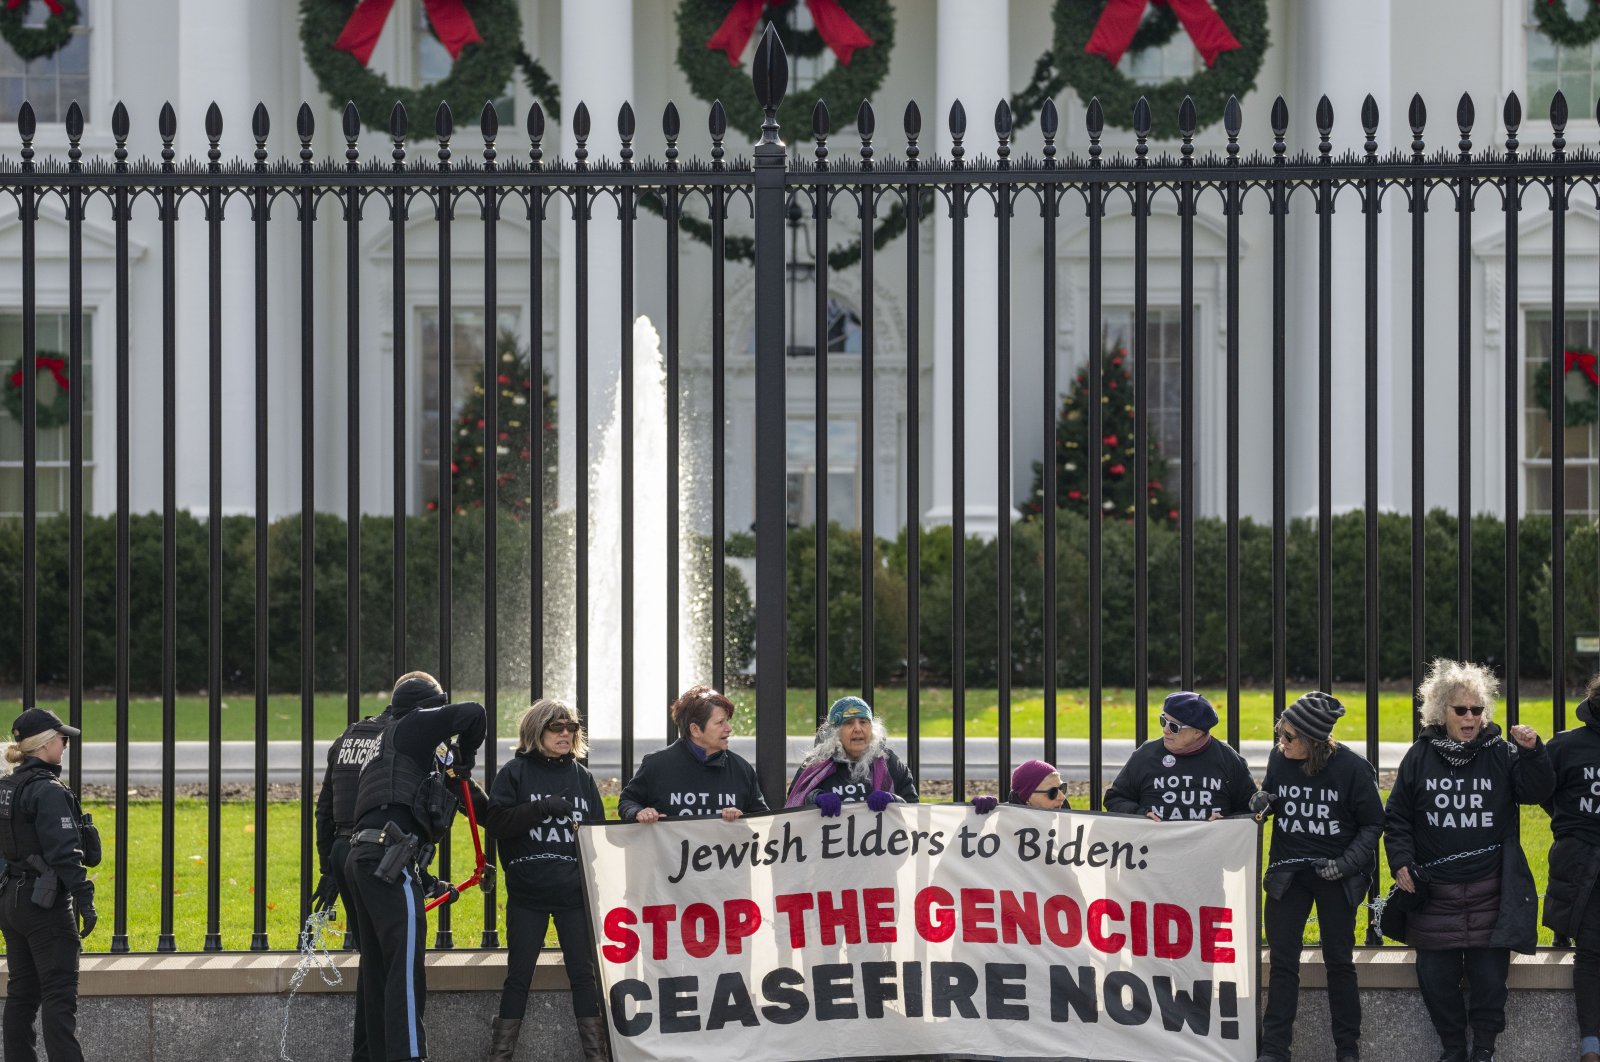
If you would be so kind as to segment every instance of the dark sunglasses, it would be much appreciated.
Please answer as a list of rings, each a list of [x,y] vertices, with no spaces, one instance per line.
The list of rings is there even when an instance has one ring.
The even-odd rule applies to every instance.
[[[1184,724],[1171,720],[1163,714],[1159,716],[1159,722],[1161,726],[1167,733],[1176,734],[1184,730],[1189,728],[1187,724]]]
[[[1032,792],[1036,795],[1042,794],[1052,801],[1056,799],[1063,793],[1063,786],[1053,786],[1046,789],[1037,789]]]
[[[581,723],[567,721],[569,722],[556,722],[551,724],[546,727],[546,732],[576,734],[581,731]]]
[[[1459,717],[1464,717],[1469,713],[1475,717],[1479,717],[1483,715],[1485,710],[1484,706],[1467,706],[1457,705],[1452,707],[1453,712]]]

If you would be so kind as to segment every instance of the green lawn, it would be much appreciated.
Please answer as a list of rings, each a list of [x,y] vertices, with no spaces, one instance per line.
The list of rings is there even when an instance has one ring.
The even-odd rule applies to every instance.
[[[1105,689],[1101,715],[1103,734],[1108,739],[1132,739],[1135,735],[1135,707],[1131,689]],[[995,689],[974,689],[965,692],[966,734],[975,737],[997,737],[1001,713]],[[1240,698],[1240,738],[1264,741],[1272,736],[1272,691],[1250,688]],[[1402,690],[1379,694],[1379,739],[1387,741],[1411,740],[1411,696]],[[947,688],[919,690],[918,708],[922,734],[933,738],[952,735],[952,692]],[[267,732],[269,740],[298,740],[301,736],[301,704],[298,695],[280,694],[267,699]],[[1057,691],[1057,729],[1061,738],[1089,737],[1088,693],[1082,688]],[[256,732],[255,701],[250,694],[229,694],[223,701],[221,734],[222,740],[253,740]],[[1041,689],[1012,690],[1012,735],[1019,737],[1042,737],[1045,710]],[[174,737],[178,740],[206,741],[210,734],[208,700],[203,696],[176,697]],[[161,699],[143,697],[130,700],[129,733],[133,741],[159,741],[163,736]],[[347,708],[344,695],[323,693],[314,697],[314,734],[319,739],[335,738],[346,726]],[[116,733],[115,700],[96,697],[83,702],[83,727],[88,741],[112,741]],[[1350,712],[1339,725],[1337,736],[1356,744],[1365,739],[1367,705],[1363,690],[1340,687],[1334,691]],[[897,687],[876,690],[873,706],[893,735],[907,733],[907,690]],[[810,734],[816,728],[814,691],[791,688],[788,697],[788,733]],[[1552,701],[1546,697],[1522,699],[1520,718],[1547,736],[1551,733]],[[499,706],[498,734],[511,735],[526,699],[502,696]],[[736,726],[748,734],[754,715],[754,692],[738,689],[731,694],[741,710]],[[361,698],[359,711],[363,716],[381,711],[388,698],[378,693]],[[1202,691],[1217,706],[1224,733],[1228,724],[1225,692],[1208,688]],[[1150,691],[1150,727],[1153,734],[1164,689]],[[42,701],[67,717],[64,699]],[[471,691],[457,691],[462,698],[482,696]],[[850,691],[839,689],[829,692],[834,698]],[[1573,702],[1569,702],[1567,718],[1571,726]]]
[[[177,800],[175,822],[174,935],[179,951],[199,951],[205,942],[207,909],[207,805],[199,799]],[[254,806],[246,802],[222,803],[221,897],[220,916],[222,943],[226,950],[247,950],[253,929]],[[159,802],[135,801],[130,806],[128,927],[131,950],[155,951],[160,928],[161,842]],[[280,951],[296,947],[300,882],[299,803],[268,804],[267,925],[269,944]],[[108,803],[86,803],[102,832],[107,861],[94,871],[101,922],[84,946],[91,952],[108,952],[113,931],[115,824],[114,810]],[[1522,809],[1523,844],[1542,892],[1547,872],[1546,859],[1550,840],[1549,819],[1537,808]],[[471,891],[452,908],[451,927],[458,947],[479,946],[485,910],[481,892]],[[472,866],[472,846],[464,830],[457,829],[452,837],[452,878],[460,880]],[[495,896],[503,944],[504,890]],[[1358,917],[1358,941],[1364,940],[1367,919],[1364,911]],[[1319,939],[1315,921],[1308,926],[1306,941],[1315,944]],[[608,816],[615,817],[616,797],[604,798]],[[430,916],[429,946],[433,944],[438,912]],[[1540,943],[1550,944],[1550,932],[1541,927]],[[1074,798],[1073,807],[1087,807],[1087,798]],[[1384,869],[1382,891],[1388,890],[1389,878]]]

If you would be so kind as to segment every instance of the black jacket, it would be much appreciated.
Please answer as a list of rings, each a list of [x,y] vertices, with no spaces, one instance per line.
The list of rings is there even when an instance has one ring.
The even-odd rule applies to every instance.
[[[393,719],[387,712],[361,720],[347,728],[329,747],[324,776],[315,807],[315,818],[319,873],[330,873],[330,861],[335,840],[341,830],[349,830],[352,824],[338,821],[336,794],[342,785],[350,789],[341,795],[343,800],[353,809],[355,794],[354,785],[359,776],[359,767],[353,767],[357,762],[363,767],[375,752],[375,744],[370,737],[365,738],[362,749],[345,752],[345,746],[358,739],[362,733],[390,723]]]
[[[811,797],[821,792],[834,792],[846,803],[864,801],[873,788],[871,772],[862,782],[851,778],[851,764],[835,760],[833,771],[821,779],[813,790]],[[915,803],[919,800],[915,782],[908,768],[891,749],[884,748],[882,752],[886,765],[890,789],[899,800],[908,803]],[[806,767],[797,768],[787,791],[792,793],[796,782]]]
[[[1587,723],[1552,737],[1547,747],[1556,781],[1554,792],[1544,805],[1551,817],[1554,840],[1548,856],[1548,882],[1542,923],[1561,936],[1574,937],[1591,899],[1596,880],[1600,875],[1600,726]]]
[[[1347,746],[1338,745],[1320,774],[1306,775],[1304,761],[1290,760],[1276,747],[1271,751],[1262,789],[1274,798],[1269,865],[1262,882],[1268,895],[1281,899],[1298,870],[1315,866],[1306,859],[1334,859],[1342,865],[1344,889],[1353,906],[1361,903],[1376,872],[1376,855],[1385,817],[1373,766]]]
[[[1498,876],[1500,884],[1500,912],[1490,945],[1531,953],[1537,946],[1537,888],[1521,845],[1519,804],[1538,804],[1550,797],[1555,776],[1543,742],[1525,750],[1501,738],[1497,724],[1487,724],[1479,750],[1468,763],[1458,768],[1446,761],[1429,739],[1444,734],[1442,727],[1426,727],[1402,760],[1386,807],[1385,846],[1391,871],[1422,865],[1433,880],[1454,885]],[[1450,858],[1498,844],[1497,851],[1467,858]]]
[[[55,777],[29,783],[22,790],[15,817],[31,824],[37,833],[42,861],[56,871],[60,888],[81,903],[93,901],[94,885],[87,877],[85,866],[85,840],[80,832],[81,812],[74,794],[59,780],[61,765],[48,764],[28,755],[15,767],[16,772],[37,767]]]
[[[1147,742],[1133,753],[1105,795],[1104,809],[1111,812],[1142,815],[1154,810],[1166,820],[1206,820],[1219,811],[1225,814],[1248,813],[1250,796],[1258,790],[1242,755],[1224,742],[1214,737],[1199,752],[1181,757],[1167,751],[1160,737]]]
[[[455,765],[458,771],[471,771],[486,733],[487,719],[484,707],[476,702],[460,702],[439,707],[413,709],[396,720],[385,734],[397,754],[408,758],[425,770],[432,770],[437,748],[443,742],[456,738],[459,755]],[[391,820],[406,833],[419,834],[419,827],[408,807],[398,803],[388,803],[364,812],[356,824],[358,829],[380,828]],[[480,790],[474,791],[474,800],[489,803]],[[373,767],[370,762],[362,773],[366,773]]]
[[[499,857],[510,901],[552,909],[582,907],[583,899],[575,825],[586,822],[604,822],[605,816],[601,795],[591,772],[571,755],[553,759],[537,751],[517,753],[493,778],[489,805],[482,817],[486,831],[499,842]],[[571,816],[552,820],[530,803],[546,796],[564,797],[573,807]]]
[[[733,806],[747,813],[768,811],[754,767],[730,749],[702,761],[696,754],[687,738],[681,738],[670,746],[645,756],[638,770],[623,789],[619,802],[619,818],[624,822],[634,822],[643,808],[654,808],[666,817],[712,817],[720,815],[724,807]]]

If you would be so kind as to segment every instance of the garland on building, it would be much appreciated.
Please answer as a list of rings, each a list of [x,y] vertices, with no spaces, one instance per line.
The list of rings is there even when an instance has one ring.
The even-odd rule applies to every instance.
[[[811,86],[788,92],[778,112],[779,124],[795,139],[799,130],[810,131],[812,110],[819,99],[852,109],[875,94],[888,72],[896,19],[889,0],[805,0],[817,29],[798,33],[792,27],[791,16],[800,0],[682,0],[677,17],[679,39],[678,62],[696,96],[705,101],[722,100],[730,125],[754,140],[759,137],[763,116],[751,89],[750,75],[739,60],[764,11],[769,15],[789,57],[814,57],[831,47],[839,63]]]
[[[29,61],[54,55],[69,43],[81,17],[76,0],[43,0],[50,13],[42,26],[29,26],[24,22],[32,0],[8,0],[4,7],[0,9],[0,38],[4,39],[22,60]]]
[[[1133,521],[1140,489],[1147,493],[1150,518],[1159,523],[1176,522],[1180,513],[1166,485],[1168,462],[1152,437],[1147,446],[1148,480],[1142,485],[1135,481],[1138,425],[1132,400],[1134,387],[1126,350],[1119,350],[1102,359],[1101,430],[1102,515]],[[1088,513],[1090,485],[1087,468],[1089,383],[1086,370],[1080,369],[1074,378],[1072,389],[1062,402],[1056,428],[1057,508]],[[1043,463],[1035,460],[1033,489],[1022,507],[1026,517],[1035,518],[1044,513]]]
[[[535,408],[533,398],[535,383],[528,354],[513,333],[501,331],[497,342],[499,369],[494,383],[498,417],[497,478],[500,511],[525,520],[532,508],[532,479],[535,459],[529,427],[537,421],[541,433],[543,500],[545,511],[554,511],[557,495],[558,451],[556,399],[551,391],[548,371],[540,383],[541,407]],[[485,437],[486,380],[480,366],[471,392],[455,420],[454,442],[451,455],[452,503],[457,516],[483,507],[485,495],[484,461],[487,443]],[[437,498],[426,503],[429,512],[438,511]]]
[[[1595,352],[1586,350],[1566,350],[1564,354],[1563,393],[1565,403],[1564,422],[1566,427],[1590,426],[1600,420],[1600,361]],[[1548,415],[1553,413],[1550,363],[1543,361],[1536,370],[1534,380],[1534,396],[1539,405]]]
[[[302,43],[307,62],[334,107],[354,102],[366,127],[385,133],[394,103],[402,103],[411,119],[407,137],[417,140],[435,135],[431,119],[440,102],[447,102],[456,117],[477,116],[485,102],[501,98],[515,71],[520,68],[531,92],[540,98],[551,117],[559,117],[559,104],[550,75],[521,46],[521,18],[516,0],[423,0],[430,30],[455,61],[448,77],[416,90],[396,86],[366,66],[395,0],[300,0]]]
[[[1177,112],[1185,96],[1194,101],[1199,129],[1220,120],[1229,96],[1243,97],[1252,90],[1270,40],[1266,0],[1199,0],[1152,0],[1159,6],[1145,19],[1146,0],[1055,0],[1053,47],[1038,60],[1032,80],[1011,101],[1017,128],[1032,122],[1045,100],[1072,86],[1086,104],[1098,97],[1109,125],[1131,130],[1134,107],[1140,97],[1148,98],[1157,137],[1175,132]],[[1123,54],[1166,45],[1181,24],[1194,41],[1207,67],[1192,76],[1150,86],[1138,83],[1116,68]]]
[[[1589,0],[1589,8],[1582,19],[1574,19],[1568,11],[1564,0],[1547,0],[1544,4],[1534,3],[1534,16],[1539,30],[1556,44],[1568,47],[1584,47],[1600,38],[1600,0]]]
[[[35,359],[35,373],[49,373],[55,384],[54,397],[48,401],[41,401],[44,393],[36,389],[36,423],[39,430],[47,430],[65,426],[70,420],[70,382],[66,372],[67,362],[65,358],[52,352],[40,352]],[[23,359],[19,358],[13,365],[13,371],[7,376],[3,392],[3,403],[6,410],[20,424],[24,421],[25,409],[23,395]]]

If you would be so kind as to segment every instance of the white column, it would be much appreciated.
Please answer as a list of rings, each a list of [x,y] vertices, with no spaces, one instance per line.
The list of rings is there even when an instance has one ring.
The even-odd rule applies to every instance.
[[[961,399],[965,412],[964,480],[966,531],[990,537],[999,531],[997,475],[998,447],[993,424],[999,398],[995,357],[1000,309],[994,297],[993,284],[998,268],[996,226],[985,198],[969,204],[963,261],[966,287],[964,341],[965,380]],[[952,144],[947,116],[958,98],[966,109],[967,127],[963,143],[967,158],[994,153],[993,113],[999,101],[1010,97],[1008,4],[976,4],[966,0],[939,0],[937,12],[936,73],[936,113],[924,117],[935,127],[937,151],[947,158]],[[935,253],[935,289],[927,295],[935,304],[932,426],[933,454],[932,506],[926,517],[932,523],[951,523],[953,516],[952,381],[954,322],[952,287],[955,270],[950,223],[943,210],[936,212]]]
[[[223,164],[252,153],[251,117],[265,78],[276,76],[276,51],[263,52],[261,39],[252,29],[262,6],[247,0],[180,0],[178,19],[178,95],[172,100],[178,119],[176,146],[179,157],[206,161],[205,116],[212,101],[218,103],[224,122],[221,150]],[[204,197],[189,196],[179,204],[177,316],[177,505],[204,515],[208,507],[209,383],[209,240]],[[223,510],[254,511],[254,261],[249,202],[237,196],[225,204],[221,266],[221,336],[223,387]],[[145,128],[153,130],[155,114],[142,116]],[[160,250],[157,240],[150,265],[157,269]],[[276,130],[286,129],[281,114],[275,120]]]
[[[1379,107],[1378,153],[1410,143],[1404,100],[1396,99],[1392,87],[1391,0],[1318,0],[1297,10],[1295,95],[1291,99],[1290,146],[1315,151],[1319,138],[1314,115],[1321,95],[1327,95],[1334,110],[1333,153],[1364,152],[1361,107],[1369,92]],[[1339,195],[1332,225],[1332,412],[1335,440],[1332,497],[1335,512],[1364,506],[1365,340],[1365,224],[1356,188]],[[1315,512],[1317,501],[1317,382],[1319,317],[1316,213],[1311,199],[1295,197],[1293,216],[1294,306],[1300,321],[1290,348],[1290,418],[1310,429],[1289,432],[1291,513]],[[1409,455],[1409,428],[1394,419],[1395,390],[1408,377],[1409,349],[1403,346],[1405,363],[1396,366],[1393,330],[1393,282],[1396,277],[1392,225],[1406,217],[1403,199],[1389,195],[1378,226],[1378,284],[1379,506],[1393,509],[1409,487],[1396,479],[1396,450]]]
[[[634,102],[633,0],[562,0],[560,79],[562,116],[560,150],[562,160],[571,161],[577,143],[571,131],[572,116],[580,102],[586,103],[592,121],[587,146],[590,162],[618,157],[617,115],[623,102]],[[600,437],[597,423],[608,409],[618,371],[621,340],[617,282],[621,275],[620,234],[615,202],[607,195],[591,202],[588,283],[589,458],[597,458]],[[561,261],[559,307],[552,307],[559,323],[559,506],[565,510],[573,507],[577,482],[588,475],[588,468],[575,469],[575,428],[576,348],[574,318],[577,283],[575,231],[568,212],[559,204],[551,222],[560,225]]]

